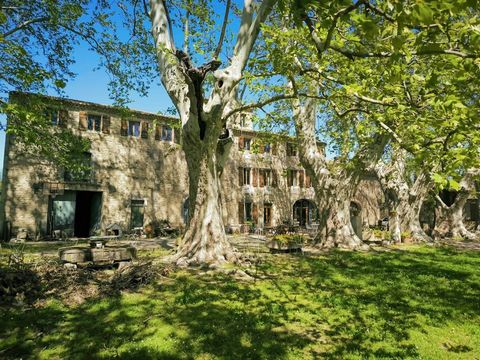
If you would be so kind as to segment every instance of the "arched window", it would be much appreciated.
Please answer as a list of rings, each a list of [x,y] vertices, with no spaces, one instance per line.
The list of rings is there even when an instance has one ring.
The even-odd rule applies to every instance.
[[[316,205],[312,201],[305,199],[300,199],[295,202],[293,206],[293,218],[296,223],[297,221],[299,225],[302,226],[310,225],[318,221],[318,210]]]

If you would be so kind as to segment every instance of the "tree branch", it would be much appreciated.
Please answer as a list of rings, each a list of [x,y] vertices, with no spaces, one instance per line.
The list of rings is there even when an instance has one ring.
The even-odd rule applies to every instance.
[[[309,30],[312,39],[317,50],[319,60],[322,56],[324,51],[329,47],[335,30],[337,25],[338,19],[342,16],[354,10],[365,2],[361,0],[341,10],[334,14],[331,25],[327,33],[325,42],[322,42],[313,23],[308,15],[303,8],[303,19]]]
[[[44,22],[50,20],[50,17],[46,16],[42,17],[41,17],[28,20],[19,25],[12,29],[4,33],[3,36],[5,38],[35,23]]]
[[[271,104],[271,103],[283,100],[295,98],[297,96],[294,94],[283,94],[275,96],[274,96],[262,102],[255,103],[251,103],[246,105],[241,106],[229,111],[223,118],[224,123],[227,119],[233,115],[240,112],[253,109],[256,108],[262,108],[267,105]]]
[[[458,50],[452,49],[427,49],[423,50],[417,51],[412,52],[412,55],[420,56],[439,55],[446,55],[455,56],[463,58],[474,58],[472,59],[480,58],[480,54],[472,53],[468,53],[462,52]],[[352,60],[356,58],[388,58],[394,55],[393,53],[389,52],[360,52],[344,49],[334,46],[330,45],[329,48],[339,53]],[[397,54],[403,57],[408,56],[405,54]]]
[[[367,1],[366,3],[365,1],[365,6],[386,19],[390,22],[392,22],[392,23],[396,21],[394,18],[387,14],[382,10],[376,6]]]
[[[213,55],[213,60],[217,60],[221,51],[223,44],[226,31],[226,27],[228,22],[229,12],[231,4],[231,0],[227,0],[225,12],[221,31],[217,47]]]
[[[154,38],[160,74],[162,83],[170,97],[179,111],[182,121],[188,121],[182,116],[188,113],[189,102],[187,98],[187,93],[189,89],[193,89],[193,85],[185,70],[176,55],[175,48],[167,11],[164,0],[150,0],[150,17],[152,25],[152,33]]]
[[[356,9],[363,4],[364,4],[364,0],[361,0],[341,10],[334,14],[333,20],[327,34],[326,39],[322,47],[322,53],[328,48],[331,42],[332,37],[337,25],[338,19],[342,16],[347,14]],[[321,58],[321,54],[319,54],[320,56]]]
[[[189,51],[189,18],[190,14],[189,10],[187,10],[184,26],[184,41],[183,52],[188,55]]]
[[[355,92],[354,95],[354,96],[360,100],[374,104],[391,107],[396,106],[397,104],[393,102],[387,102],[385,101],[372,98],[362,95],[359,94]]]
[[[254,44],[260,31],[260,27],[275,4],[278,0],[263,0],[259,6],[256,16],[254,16],[254,12],[255,2],[252,0],[245,0],[240,27],[231,62],[229,69],[234,77],[239,80],[242,72],[246,65]]]

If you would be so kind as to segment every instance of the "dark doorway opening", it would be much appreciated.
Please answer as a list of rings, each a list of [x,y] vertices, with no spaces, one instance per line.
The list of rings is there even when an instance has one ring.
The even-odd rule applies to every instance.
[[[297,221],[299,226],[308,226],[318,221],[318,211],[316,205],[312,201],[305,199],[300,199],[294,203],[293,210],[293,218],[296,223]]]
[[[88,237],[95,234],[94,233],[100,226],[102,193],[100,192],[78,191],[76,196],[75,217],[74,235],[77,237]]]

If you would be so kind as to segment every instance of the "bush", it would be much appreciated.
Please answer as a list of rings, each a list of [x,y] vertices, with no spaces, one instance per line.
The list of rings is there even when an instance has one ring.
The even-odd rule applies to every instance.
[[[281,234],[283,235],[275,235],[272,239],[272,241],[276,241],[281,244],[284,245],[296,245],[300,244],[302,245],[306,242],[306,238],[304,236],[295,234],[293,235]]]
[[[373,232],[374,237],[379,239],[386,240],[391,240],[391,235],[390,231],[377,229],[374,229]]]

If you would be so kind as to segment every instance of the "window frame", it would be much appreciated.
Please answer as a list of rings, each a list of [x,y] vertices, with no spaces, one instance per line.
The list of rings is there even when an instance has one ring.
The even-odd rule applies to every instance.
[[[128,120],[128,128],[127,135],[130,137],[136,138],[140,138],[141,136],[141,121],[133,120]],[[138,124],[138,134],[136,134],[136,135],[132,133],[133,128],[131,127],[135,124]]]

